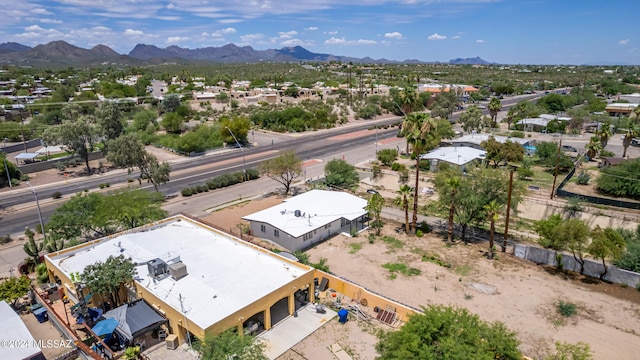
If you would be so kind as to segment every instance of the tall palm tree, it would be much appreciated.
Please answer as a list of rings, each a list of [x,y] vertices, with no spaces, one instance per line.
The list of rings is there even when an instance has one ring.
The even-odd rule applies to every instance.
[[[423,113],[411,113],[405,117],[403,124],[403,129],[407,143],[411,145],[413,154],[416,160],[416,174],[414,191],[412,223],[411,230],[415,231],[417,223],[418,203],[419,175],[420,169],[420,157],[429,147],[434,148],[438,143],[434,141],[437,135],[436,130],[436,126],[434,121],[429,114]]]
[[[601,152],[603,148],[599,137],[597,136],[592,136],[589,143],[584,147],[587,149],[587,156],[591,159],[595,158],[595,156]]]
[[[410,197],[413,191],[411,187],[405,184],[398,188],[400,189],[396,192],[400,195],[397,199],[396,203],[401,206],[405,213],[405,233],[409,234],[409,207],[411,202]]]
[[[628,148],[632,143],[634,137],[638,136],[640,132],[638,128],[634,127],[630,127],[625,135],[623,139],[623,147],[624,149],[622,157],[626,157]]]
[[[492,201],[485,205],[484,209],[490,222],[489,246],[489,250],[488,254],[490,259],[493,259],[494,255],[494,244],[495,222],[499,219],[499,215],[502,210],[502,205],[496,202],[496,200],[492,200]]]
[[[502,105],[500,100],[496,97],[492,97],[488,105],[488,109],[491,117],[491,128],[495,128],[497,124],[497,115],[500,110]]]
[[[455,196],[459,186],[460,186],[460,177],[454,176],[447,179],[446,184],[451,190],[451,201],[449,210],[448,227],[448,242],[453,244],[453,228],[455,209]]]
[[[606,121],[602,126],[600,130],[599,129],[600,142],[602,146],[602,149],[606,148],[609,139],[612,135],[611,128],[610,124]]]
[[[513,107],[510,107],[505,118],[508,125],[507,131],[508,130],[510,130],[511,125],[517,113],[517,109],[515,106],[511,106]]]

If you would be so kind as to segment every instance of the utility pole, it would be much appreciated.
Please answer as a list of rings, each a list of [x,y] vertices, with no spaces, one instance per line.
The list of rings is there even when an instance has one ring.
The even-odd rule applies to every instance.
[[[560,154],[562,145],[562,139],[560,139],[557,154],[556,164],[555,167],[554,178],[551,192],[550,197],[550,199],[553,199],[555,194],[557,175],[558,177],[558,170],[560,158]]]
[[[507,206],[505,220],[505,229],[503,239],[502,252],[506,252],[507,243],[508,237],[509,224],[510,214],[510,210],[512,194],[513,180],[513,176],[514,172],[513,167],[510,172],[510,176],[508,192]]]

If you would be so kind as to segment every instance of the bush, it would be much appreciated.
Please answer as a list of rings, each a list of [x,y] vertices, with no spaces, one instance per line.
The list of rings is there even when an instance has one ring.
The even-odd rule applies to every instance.
[[[615,153],[609,150],[603,149],[602,151],[601,149],[599,156],[602,157],[614,157],[615,155]]]
[[[577,184],[582,185],[588,185],[590,182],[590,176],[587,172],[583,170],[576,178]]]
[[[181,191],[182,196],[187,197],[194,195],[191,188],[183,188]]]
[[[57,191],[53,193],[52,196],[53,199],[59,199],[64,195],[59,191]]]
[[[557,312],[561,315],[565,317],[569,317],[575,315],[577,311],[576,306],[574,303],[560,301],[557,306]]]
[[[416,235],[417,237],[421,237],[425,234],[421,231],[423,230],[417,229],[416,231]]]
[[[23,174],[22,176],[21,174],[20,181],[24,181],[25,182],[30,180],[30,178],[27,174]]]
[[[66,169],[66,165],[65,164],[63,161],[58,161],[60,162],[56,162],[54,166],[59,171],[64,171]]]
[[[426,222],[427,221],[423,221],[417,224],[417,229],[421,231],[423,234],[430,233],[432,229],[431,228]]]
[[[388,166],[392,166],[394,162],[398,156],[398,151],[395,149],[384,149],[379,151],[378,151],[376,156],[377,158],[383,165]]]
[[[394,171],[400,171],[402,169],[406,169],[406,166],[397,162],[393,162],[391,165],[391,169]]]
[[[523,138],[525,137],[523,132],[521,131],[512,131],[510,135],[511,137],[518,138]]]
[[[0,244],[5,244],[13,241],[13,238],[8,234],[5,236],[0,236]]]

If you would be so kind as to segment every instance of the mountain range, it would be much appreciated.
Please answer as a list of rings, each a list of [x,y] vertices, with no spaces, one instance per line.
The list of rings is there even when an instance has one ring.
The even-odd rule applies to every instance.
[[[105,45],[98,45],[90,49],[86,49],[75,46],[63,41],[54,41],[43,45],[38,45],[33,48],[13,42],[0,44],[0,63],[35,66],[56,66],[113,64],[132,65],[158,64],[168,62],[193,63],[213,62],[222,63],[253,62],[289,62],[312,61],[322,62],[335,61],[362,63],[436,63],[417,60],[406,60],[401,62],[384,59],[359,58],[316,53],[311,52],[304,48],[299,46],[278,49],[256,50],[249,46],[240,47],[233,44],[229,44],[219,47],[210,47],[191,49],[172,46],[165,48],[160,48],[154,45],[137,44],[127,55],[120,54]],[[487,65],[491,64],[480,57],[463,59],[453,59],[448,63],[457,64]]]

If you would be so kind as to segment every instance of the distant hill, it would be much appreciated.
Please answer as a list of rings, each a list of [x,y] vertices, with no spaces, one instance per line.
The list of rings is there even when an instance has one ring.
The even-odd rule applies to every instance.
[[[39,65],[54,66],[113,64],[130,65],[157,64],[169,61],[181,63],[189,63],[216,62],[221,63],[254,62],[266,61],[271,62],[289,62],[312,61],[322,62],[335,61],[362,63],[404,63],[408,64],[429,63],[424,61],[413,59],[401,61],[393,61],[385,59],[360,58],[317,53],[312,52],[300,46],[286,47],[279,49],[256,50],[249,46],[238,46],[232,43],[219,47],[210,47],[191,49],[172,46],[161,48],[154,45],[138,44],[126,55],[120,54],[105,45],[98,45],[89,50],[75,46],[63,41],[54,41],[47,44],[36,46],[32,48],[16,43],[6,43],[0,44],[0,63],[12,63],[24,65]],[[480,64],[485,65],[490,63],[477,57],[470,59],[455,59],[450,61],[451,64]]]
[[[84,65],[108,63],[114,63],[135,64],[140,62],[136,60],[119,54],[110,48],[104,45],[98,45],[90,49],[86,49],[75,46],[63,41],[54,41],[47,44],[39,45],[31,48],[18,44],[12,46],[13,51],[8,51],[0,54],[0,62],[17,63],[27,65]]]
[[[450,64],[463,65],[490,65],[492,64],[484,60],[479,57],[474,57],[476,58],[459,58],[453,59],[449,61]]]
[[[12,42],[7,42],[5,43],[1,43],[0,46],[0,54],[2,54],[14,52],[25,52],[31,49],[30,47],[18,43]]]

